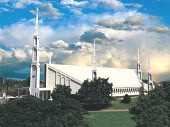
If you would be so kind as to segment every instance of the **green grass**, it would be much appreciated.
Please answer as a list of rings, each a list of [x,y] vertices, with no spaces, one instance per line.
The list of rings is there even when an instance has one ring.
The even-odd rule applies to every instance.
[[[91,113],[89,115],[85,116],[85,118],[89,123],[91,127],[133,127],[135,126],[134,122],[130,119],[131,115],[130,116],[129,112],[95,112]]]
[[[130,117],[131,119],[131,114],[128,113],[130,112],[91,112],[89,115],[85,116],[85,118],[89,123],[91,127],[134,127],[135,125],[134,121],[131,120]],[[132,103],[128,104],[121,103],[121,99],[118,99],[114,101],[112,101],[112,106],[107,109],[128,109],[132,106],[133,106],[137,99],[136,98],[132,98],[131,102]]]
[[[128,104],[121,103],[121,99],[118,99],[114,101],[112,101],[112,106],[107,109],[128,109],[132,106],[133,106],[136,101],[136,98],[132,98],[131,102],[132,103]]]

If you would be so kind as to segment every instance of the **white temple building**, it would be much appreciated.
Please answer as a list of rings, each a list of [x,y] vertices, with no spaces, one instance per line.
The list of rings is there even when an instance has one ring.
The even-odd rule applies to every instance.
[[[80,88],[82,83],[87,79],[92,80],[99,77],[104,78],[109,78],[109,82],[113,84],[113,91],[112,96],[124,96],[125,94],[132,95],[139,95],[139,89],[143,86],[145,91],[150,90],[152,88],[148,86],[153,86],[151,68],[150,63],[149,66],[148,81],[150,85],[143,83],[142,78],[142,74],[139,55],[139,49],[138,52],[137,69],[122,69],[118,68],[100,67],[96,67],[96,58],[95,39],[94,42],[93,63],[93,67],[83,66],[85,67],[79,66],[67,65],[53,64],[52,65],[50,61],[48,64],[45,64],[45,83],[43,87],[40,87],[40,73],[39,52],[39,46],[38,27],[38,10],[37,8],[36,16],[36,20],[35,33],[33,39],[33,50],[32,48],[33,53],[32,60],[30,78],[30,94],[42,99],[50,99],[50,95],[55,87],[59,84],[69,86],[72,90],[72,94],[76,94]]]

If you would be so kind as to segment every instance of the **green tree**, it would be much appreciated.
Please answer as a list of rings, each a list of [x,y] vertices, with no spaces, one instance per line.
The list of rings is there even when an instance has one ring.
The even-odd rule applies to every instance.
[[[52,94],[51,95],[53,99],[53,101],[59,104],[65,112],[67,114],[65,118],[69,124],[69,127],[76,126],[74,125],[78,126],[83,127],[88,127],[88,125],[84,120],[84,119],[83,115],[87,114],[87,112],[82,106],[80,102],[71,97],[71,90],[70,86],[62,85],[57,85]]]
[[[71,94],[71,90],[70,86],[62,85],[57,85],[52,94],[51,95],[54,101],[55,100],[56,100],[60,98],[70,98]]]
[[[131,102],[131,98],[127,93],[121,101],[123,103],[129,104]]]
[[[107,107],[111,105],[111,95],[113,90],[112,89],[112,83],[108,83],[108,77],[107,79],[101,78],[97,78],[99,79],[90,80],[92,81],[86,80],[84,81],[81,87],[78,92],[79,97],[80,99],[80,103],[81,101],[84,107],[85,108],[89,110],[93,110],[100,109]]]
[[[152,91],[147,95],[144,96],[144,95],[139,96],[137,101],[135,105],[131,108],[130,109],[130,113],[133,114],[132,120],[133,119],[136,123],[136,127],[170,127],[170,82],[163,82],[163,85],[159,88],[156,89]]]
[[[77,101],[73,99],[68,96],[64,96],[64,92],[60,92],[57,92],[63,90],[63,87],[65,88],[66,86],[60,86],[55,89],[52,95],[55,97],[53,101],[47,101],[41,100],[33,96],[26,96],[20,99],[13,100],[8,102],[5,104],[0,105],[0,127],[89,127],[87,123],[84,120],[83,115],[87,113],[82,107],[80,103]],[[61,93],[61,97],[60,94],[60,93]],[[58,97],[60,98],[55,98]]]

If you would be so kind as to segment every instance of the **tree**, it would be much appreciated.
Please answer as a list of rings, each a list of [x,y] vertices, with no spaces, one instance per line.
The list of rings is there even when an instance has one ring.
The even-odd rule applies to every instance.
[[[108,77],[107,79],[101,78],[97,78],[99,79],[90,80],[92,81],[86,80],[84,81],[81,87],[78,92],[78,94],[80,97],[80,101],[83,105],[85,109],[92,110],[101,109],[107,107],[111,105],[111,95],[113,91],[112,88],[112,83],[108,83]]]
[[[82,107],[80,103],[77,101],[73,99],[68,96],[64,96],[65,92],[57,92],[66,88],[69,89],[68,87],[64,86],[59,86],[54,90],[53,94],[54,100],[52,101],[45,100],[41,100],[33,96],[26,96],[20,99],[13,100],[8,102],[5,104],[0,105],[0,127],[51,127],[89,127],[87,123],[84,120],[83,115],[87,113]],[[59,99],[57,98],[55,97],[59,97]],[[60,94],[60,93],[61,93],[61,97]]]
[[[121,101],[123,103],[129,104],[131,102],[131,98],[127,93]]]
[[[52,94],[51,95],[54,101],[55,100],[56,100],[60,98],[70,98],[71,94],[71,90],[70,86],[62,85],[57,85]]]
[[[130,113],[133,114],[132,120],[133,119],[136,123],[136,127],[169,127],[170,125],[170,82],[163,82],[163,85],[159,88],[156,89],[152,91],[147,95],[144,96],[144,95],[139,96],[137,101],[135,105],[131,108],[130,109]]]
[[[73,126],[74,125],[82,127],[88,127],[88,125],[84,120],[84,119],[83,115],[87,114],[87,112],[82,106],[80,102],[71,97],[71,90],[70,86],[62,85],[57,85],[52,94],[51,95],[53,99],[53,101],[59,104],[65,112],[67,114],[65,118],[69,124],[69,127]]]

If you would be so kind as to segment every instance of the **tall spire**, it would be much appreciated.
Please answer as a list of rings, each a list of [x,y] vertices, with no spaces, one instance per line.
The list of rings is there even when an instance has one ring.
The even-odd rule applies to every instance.
[[[49,56],[49,64],[51,64],[51,57],[53,56]]]
[[[93,53],[93,70],[96,70],[96,51],[95,42],[95,38],[94,40]]]
[[[150,58],[150,53],[149,51],[148,60],[148,91],[149,91],[153,90],[153,86],[152,75],[151,67]]]
[[[92,78],[95,79],[97,78],[96,65],[96,49],[95,45],[96,47],[95,42],[95,38],[94,40],[93,53],[93,67],[92,74]]]
[[[137,46],[138,58],[138,64],[140,64],[140,55],[139,48]]]
[[[40,93],[39,95],[39,92],[36,90],[40,88],[40,70],[39,55],[39,44],[38,29],[38,7],[36,10],[35,28],[35,32],[33,38],[32,56],[31,70],[30,77],[30,95],[35,95],[33,96],[39,97]]]
[[[36,16],[35,27],[35,35],[38,35],[38,14],[39,10],[37,6],[36,12]]]
[[[140,82],[142,83],[142,74],[140,60],[140,54],[138,46],[137,47],[137,75]]]
[[[101,57],[101,67],[103,67],[103,61]]]

